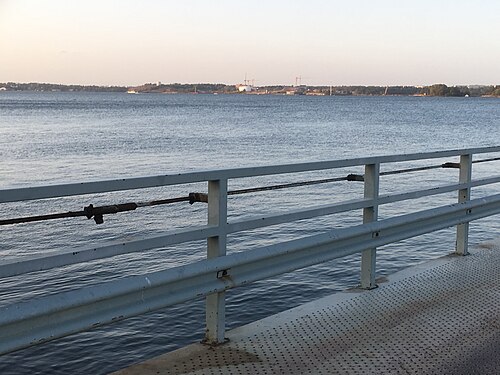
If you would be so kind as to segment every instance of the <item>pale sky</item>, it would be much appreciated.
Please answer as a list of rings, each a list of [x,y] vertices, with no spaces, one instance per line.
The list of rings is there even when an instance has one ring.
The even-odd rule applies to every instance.
[[[245,74],[258,85],[293,84],[296,76],[301,76],[303,85],[427,85],[435,83],[455,84],[500,84],[500,0],[306,0],[302,1],[268,0],[239,1],[235,0],[135,0],[81,0],[0,0],[0,82],[39,82],[111,85],[138,85],[146,82],[183,83],[205,82],[234,84],[243,81]]]

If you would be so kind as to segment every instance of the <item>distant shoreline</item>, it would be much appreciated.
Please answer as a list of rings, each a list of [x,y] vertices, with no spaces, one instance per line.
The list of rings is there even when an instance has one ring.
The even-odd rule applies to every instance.
[[[427,96],[434,97],[438,96],[447,97],[500,97],[500,85],[492,85],[447,86],[443,84],[436,84],[428,86],[310,86],[303,85],[295,86],[278,85],[270,86],[234,85],[202,83],[198,84],[185,84],[175,83],[171,84],[149,83],[138,86],[109,86],[87,85],[68,85],[45,83],[20,83],[9,82],[0,84],[0,92],[9,91],[54,92],[120,92],[134,94],[217,94],[264,95],[298,95],[321,96]]]

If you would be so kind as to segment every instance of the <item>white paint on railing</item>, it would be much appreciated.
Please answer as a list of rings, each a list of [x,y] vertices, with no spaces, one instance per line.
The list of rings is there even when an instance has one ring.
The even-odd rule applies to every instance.
[[[147,275],[148,281],[142,276],[134,276],[93,286],[85,287],[79,290],[48,296],[0,309],[0,335],[3,339],[0,343],[0,354],[37,343],[43,342],[75,332],[126,318],[205,295],[222,292],[231,288],[359,252],[369,247],[376,247],[458,224],[466,220],[474,220],[494,214],[500,213],[500,194],[489,197],[392,218],[380,221],[332,231],[322,234],[247,251],[200,261]],[[217,277],[222,270],[227,272],[225,277]],[[379,232],[377,238],[372,235]]]
[[[376,157],[287,165],[197,172],[173,175],[29,188],[0,190],[0,203],[181,184],[206,181],[208,185],[208,218],[206,226],[175,230],[160,236],[111,244],[97,248],[57,250],[42,257],[0,262],[0,278],[118,255],[203,239],[207,239],[207,259],[164,271],[122,279],[9,306],[0,309],[0,353],[5,353],[24,347],[199,297],[206,296],[206,340],[212,344],[224,341],[225,308],[224,293],[227,289],[362,251],[361,286],[369,289],[375,287],[376,248],[397,241],[452,226],[457,225],[457,253],[465,255],[467,251],[468,225],[470,221],[500,213],[500,194],[470,201],[470,188],[500,182],[500,175],[478,180],[471,180],[472,154],[500,152],[499,147]],[[227,179],[350,167],[365,166],[364,198],[360,199],[227,222]],[[363,224],[304,238],[233,254],[226,255],[226,234],[325,215],[363,209]],[[379,195],[380,164],[447,157],[460,156],[459,182],[455,184],[384,196]],[[445,193],[458,190],[459,203],[377,221],[377,210],[380,205]]]

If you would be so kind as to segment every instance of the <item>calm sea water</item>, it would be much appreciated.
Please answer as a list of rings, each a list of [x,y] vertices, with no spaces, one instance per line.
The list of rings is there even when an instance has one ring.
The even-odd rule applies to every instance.
[[[500,99],[480,98],[246,96],[242,95],[135,95],[103,93],[5,93],[0,93],[0,188],[141,176],[196,170],[301,162],[389,154],[499,145]],[[203,303],[201,299],[0,357],[0,374],[54,374],[85,373],[103,374],[201,339],[203,334]],[[207,206],[179,204],[145,209],[104,218],[106,223],[98,227],[91,221],[75,219],[0,227],[0,258],[9,259],[39,254],[64,247],[79,248],[159,233],[175,228],[205,223]],[[204,242],[160,249],[6,279],[0,282],[0,305],[132,275],[157,271],[204,258]],[[357,284],[359,257],[348,257],[267,280],[228,292],[228,326],[232,328]],[[229,203],[229,219],[233,219],[355,198],[362,195],[362,184],[343,182],[231,197]],[[189,191],[206,191],[206,185],[183,186],[56,199],[0,206],[0,218],[39,213],[77,210],[89,204],[121,203],[186,195]],[[228,242],[228,252],[244,251],[258,246],[305,236],[360,222],[361,212],[331,216],[232,235]],[[381,276],[454,250],[453,232],[452,228],[382,248],[379,253],[378,272]],[[385,178],[381,182],[381,193],[401,192],[457,180],[457,171],[441,169]],[[359,169],[231,181],[230,189],[361,173]],[[380,208],[381,218],[421,208],[423,204],[434,206],[456,202],[456,194],[438,196]],[[497,236],[500,220],[493,218],[472,224],[471,241],[473,245]],[[490,175],[500,169],[497,162],[474,165],[475,177]],[[499,191],[497,185],[473,191],[475,196]],[[414,164],[385,166],[389,170]],[[438,160],[427,163],[434,164],[453,160]]]

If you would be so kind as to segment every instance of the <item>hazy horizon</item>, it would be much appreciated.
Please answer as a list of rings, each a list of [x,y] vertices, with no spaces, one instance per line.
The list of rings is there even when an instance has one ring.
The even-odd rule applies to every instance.
[[[160,83],[163,85],[172,85],[176,84],[187,85],[201,85],[205,84],[212,85],[216,85],[220,84],[228,86],[235,86],[243,82],[232,83],[216,82],[209,82],[205,81],[197,82],[163,82],[159,81],[155,82],[145,82],[138,85],[129,85],[125,84],[121,85],[119,84],[113,85],[89,83],[82,84],[76,83],[46,82],[26,82],[4,81],[0,83],[29,84],[45,84],[49,85],[78,86],[87,86],[110,87],[136,87],[148,84],[155,84]],[[401,84],[387,85],[359,85],[353,84],[331,85],[325,84],[307,85],[305,86],[316,87],[343,86],[347,87],[362,86],[369,87],[367,86],[382,87],[426,87],[438,84],[443,84],[443,82],[436,82],[428,85],[405,85]],[[446,85],[451,87],[454,86],[460,87],[475,86],[497,86],[497,83],[485,84],[476,84],[466,84]],[[293,83],[275,83],[277,84],[263,85],[255,85],[256,87],[277,86],[293,86]]]
[[[306,2],[270,1],[260,0],[244,4],[223,0],[213,3],[196,0],[184,1],[90,1],[79,3],[56,0],[41,2],[30,0],[0,0],[0,82],[72,84],[80,85],[135,86],[149,82],[182,83],[222,83],[230,85],[243,82],[245,75],[258,86],[279,85],[293,85],[296,77],[302,77],[301,84],[313,86],[427,86],[438,83],[449,85],[494,85],[500,83],[500,24],[496,20],[500,10],[500,2],[491,0],[472,2],[461,0],[405,2],[394,0],[355,0],[350,2],[313,0]]]

